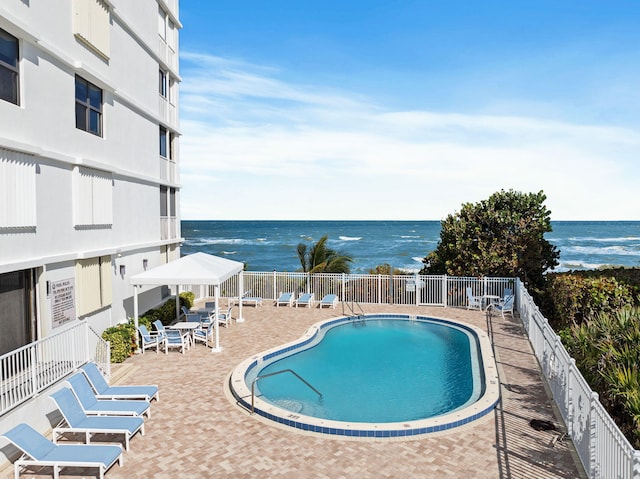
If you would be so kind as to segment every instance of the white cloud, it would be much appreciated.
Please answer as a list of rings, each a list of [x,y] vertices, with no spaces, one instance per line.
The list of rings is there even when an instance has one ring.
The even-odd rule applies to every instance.
[[[360,95],[327,89],[314,85],[301,85],[281,79],[285,74],[275,69],[200,54],[182,53],[184,83],[181,92],[182,215],[187,219],[439,219],[458,209],[462,203],[480,201],[499,189],[534,191],[544,190],[554,219],[638,219],[632,198],[639,178],[634,164],[640,142],[639,131],[604,125],[582,125],[526,116],[497,116],[421,111],[391,111]]]

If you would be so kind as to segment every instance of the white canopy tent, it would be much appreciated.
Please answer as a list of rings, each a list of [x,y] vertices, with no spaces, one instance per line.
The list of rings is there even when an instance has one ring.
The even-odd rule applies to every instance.
[[[215,335],[215,346],[211,351],[219,353],[222,349],[219,344],[219,290],[222,283],[231,277],[242,272],[244,267],[242,263],[199,252],[179,258],[180,259],[157,267],[131,277],[130,281],[134,288],[134,316],[136,331],[138,326],[138,289],[144,285],[154,285],[158,286],[175,285],[176,291],[176,315],[179,316],[179,285],[214,285],[215,311],[214,315]],[[239,317],[242,318],[242,301],[239,301]],[[242,291],[242,274],[240,274],[239,291]]]

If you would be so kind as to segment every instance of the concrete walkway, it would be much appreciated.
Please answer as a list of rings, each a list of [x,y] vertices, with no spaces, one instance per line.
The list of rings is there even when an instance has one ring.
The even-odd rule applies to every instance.
[[[256,353],[298,338],[314,322],[341,314],[341,309],[276,308],[266,304],[260,307],[243,307],[245,322],[221,329],[222,353],[212,353],[200,343],[183,355],[173,350],[167,355],[147,351],[113,367],[113,381],[123,384],[154,383],[160,385],[161,401],[152,405],[153,416],[146,421],[146,435],[133,437],[123,468],[116,466],[107,473],[107,478],[312,478],[336,479],[341,478],[559,478],[572,479],[584,476],[570,440],[553,443],[557,432],[537,431],[529,426],[530,419],[550,420],[562,428],[541,379],[538,365],[518,320],[486,317],[483,313],[461,309],[395,306],[365,306],[365,312],[387,312],[425,315],[459,320],[487,330],[493,341],[500,375],[502,400],[494,412],[469,425],[448,432],[400,440],[361,440],[314,435],[278,425],[248,414],[231,400],[226,385],[230,371],[242,360]],[[92,477],[77,471],[71,477]],[[31,474],[22,477],[51,477]],[[1,477],[13,477],[8,470]]]

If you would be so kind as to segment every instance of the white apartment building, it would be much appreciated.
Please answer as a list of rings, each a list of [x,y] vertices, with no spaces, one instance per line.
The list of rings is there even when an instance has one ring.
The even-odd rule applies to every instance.
[[[181,27],[178,17],[178,0],[0,0],[0,355],[55,333],[76,322],[87,321],[98,333],[134,314],[130,276],[179,257],[180,235],[179,207],[178,34]],[[139,297],[141,312],[158,304],[167,293],[161,288],[151,288]]]

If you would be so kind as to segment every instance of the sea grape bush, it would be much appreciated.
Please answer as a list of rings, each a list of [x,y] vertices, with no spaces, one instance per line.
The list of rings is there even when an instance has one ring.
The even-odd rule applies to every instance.
[[[590,318],[599,313],[612,313],[626,306],[637,304],[637,288],[630,284],[619,281],[607,270],[598,272],[600,274],[577,272],[548,274],[546,291],[545,312],[555,326],[559,329],[571,324],[578,324]]]

